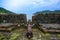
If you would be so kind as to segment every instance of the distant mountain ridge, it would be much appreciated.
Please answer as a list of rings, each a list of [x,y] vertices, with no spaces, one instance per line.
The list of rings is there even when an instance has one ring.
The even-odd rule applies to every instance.
[[[0,14],[15,14],[15,13],[8,10],[1,7],[0,8]]]
[[[45,11],[39,11],[35,13],[36,15],[36,13],[40,14],[41,13],[45,14],[48,13],[46,14],[51,13],[60,13],[60,10],[56,10],[52,11],[48,10],[43,10]]]

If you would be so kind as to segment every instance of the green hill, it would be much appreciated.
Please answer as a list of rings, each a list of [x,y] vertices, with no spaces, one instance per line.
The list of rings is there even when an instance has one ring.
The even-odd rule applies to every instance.
[[[43,10],[45,11],[39,11],[35,13],[34,14],[34,15],[43,14],[55,14],[60,13],[60,10],[56,10],[52,11],[48,10]]]
[[[12,12],[1,7],[0,8],[0,14],[16,14]]]

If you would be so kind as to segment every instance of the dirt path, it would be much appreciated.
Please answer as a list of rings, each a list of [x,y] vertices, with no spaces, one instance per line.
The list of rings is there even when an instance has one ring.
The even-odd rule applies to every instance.
[[[21,28],[17,30],[21,33],[19,34],[21,34],[19,38],[18,36],[18,40],[41,40],[41,35],[38,29],[34,28],[33,29],[33,38],[32,39],[28,39],[26,36],[26,34],[27,30],[23,28]]]

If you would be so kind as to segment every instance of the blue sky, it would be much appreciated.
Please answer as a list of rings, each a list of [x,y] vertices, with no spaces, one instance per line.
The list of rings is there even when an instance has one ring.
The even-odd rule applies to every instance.
[[[60,10],[60,0],[0,0],[0,7],[2,7],[6,9],[19,14],[19,13],[23,13],[27,14],[27,18],[30,19],[31,19],[31,18],[33,14],[34,13],[38,11],[47,10]]]

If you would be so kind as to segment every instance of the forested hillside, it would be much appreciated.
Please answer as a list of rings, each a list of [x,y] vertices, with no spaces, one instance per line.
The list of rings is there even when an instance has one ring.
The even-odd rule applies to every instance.
[[[0,7],[0,14],[15,14],[15,13],[5,9]]]

